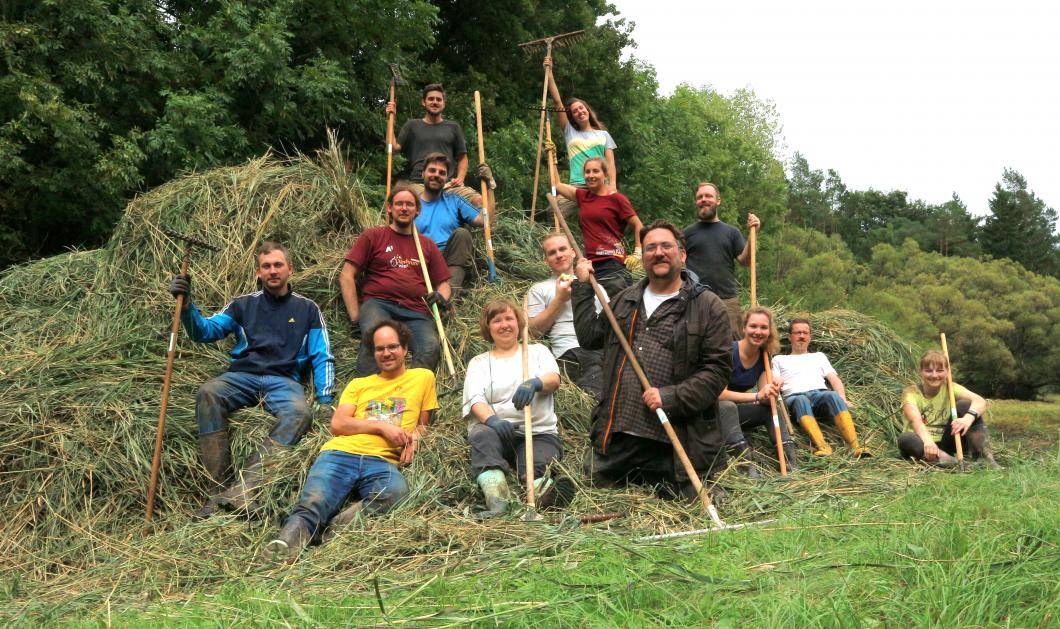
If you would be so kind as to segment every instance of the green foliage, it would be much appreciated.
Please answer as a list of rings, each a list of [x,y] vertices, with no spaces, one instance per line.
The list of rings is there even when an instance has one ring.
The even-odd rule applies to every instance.
[[[995,187],[994,195],[989,204],[991,213],[983,223],[981,238],[983,251],[996,257],[1005,257],[1021,263],[1024,267],[1035,272],[1057,276],[1060,272],[1060,235],[1056,230],[1058,214],[1027,188],[1027,183],[1024,177],[1014,170],[1005,168],[1001,181]]]
[[[855,308],[888,322],[900,333],[926,347],[938,344],[939,331],[946,333],[957,380],[988,396],[1028,398],[1060,384],[1060,349],[1053,340],[1060,331],[1060,282],[1054,278],[1038,275],[1009,260],[983,261],[923,252],[913,240],[907,240],[899,249],[886,244],[875,247],[862,285],[851,298]]]
[[[784,296],[803,310],[817,311],[835,307],[846,307],[849,295],[860,278],[861,269],[843,240],[835,235],[827,236],[818,231],[787,225],[777,231],[763,230],[758,254],[759,268],[760,294],[777,300]]]

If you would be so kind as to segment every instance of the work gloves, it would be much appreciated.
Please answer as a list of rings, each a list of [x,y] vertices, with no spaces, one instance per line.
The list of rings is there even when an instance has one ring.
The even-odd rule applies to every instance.
[[[543,384],[540,378],[535,377],[525,380],[516,390],[512,399],[514,405],[517,410],[521,410],[532,401],[536,393],[542,390]]]
[[[624,263],[627,269],[632,272],[642,265],[642,248],[636,247],[633,252],[625,257]]]
[[[512,423],[501,419],[496,415],[491,415],[485,422],[486,426],[495,431],[501,439],[502,444],[511,445],[515,443],[516,438],[515,429]]]
[[[190,287],[191,281],[190,274],[183,275],[177,275],[173,277],[170,285],[169,292],[175,297],[182,295],[187,299],[190,294]]]
[[[362,335],[361,327],[359,321],[351,319],[349,322],[349,326],[351,338],[360,339]]]
[[[482,163],[477,168],[477,175],[479,179],[485,181],[490,189],[492,190],[496,189],[496,183],[491,169],[486,163]]]
[[[432,291],[426,295],[424,299],[429,306],[436,306],[441,310],[448,309],[450,304],[441,294],[436,291]]]

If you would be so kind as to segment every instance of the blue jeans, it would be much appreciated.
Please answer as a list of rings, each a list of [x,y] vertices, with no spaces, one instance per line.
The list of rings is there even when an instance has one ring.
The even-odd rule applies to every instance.
[[[228,371],[202,384],[198,390],[196,398],[196,418],[200,435],[227,430],[229,425],[228,418],[232,412],[262,403],[266,411],[278,418],[269,435],[273,440],[285,446],[294,445],[308,429],[312,420],[312,414],[300,383],[284,376],[255,374]]]
[[[298,521],[312,537],[318,536],[341,509],[350,495],[355,493],[364,503],[364,510],[368,512],[383,513],[391,508],[408,493],[407,483],[395,465],[378,457],[352,454],[336,450],[326,450],[320,453],[309,472],[299,499],[287,522]]]
[[[389,319],[405,323],[410,329],[412,333],[410,350],[412,354],[411,368],[420,367],[435,371],[441,356],[441,348],[433,316],[408,309],[392,301],[371,298],[365,300],[359,307],[359,320],[362,336],[357,361],[357,376],[362,377],[379,373],[372,352],[367,349],[367,336],[373,327],[384,320]]]
[[[785,402],[794,418],[800,418],[806,416],[814,417],[819,413],[826,411],[828,419],[833,419],[841,412],[849,410],[842,398],[834,391],[821,389],[803,392],[785,397]]]

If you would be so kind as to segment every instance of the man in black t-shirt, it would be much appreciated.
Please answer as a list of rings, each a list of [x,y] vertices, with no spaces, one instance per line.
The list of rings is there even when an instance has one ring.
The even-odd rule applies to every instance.
[[[750,265],[750,245],[738,228],[720,221],[718,211],[721,201],[720,192],[714,183],[702,182],[695,187],[695,199],[699,221],[685,228],[684,233],[687,243],[687,254],[686,267],[697,275],[700,281],[710,287],[726,306],[734,336],[739,339],[742,335],[740,327],[741,313],[734,264],[735,260],[745,267]],[[762,226],[757,216],[749,213],[747,221],[748,229]]]
[[[468,167],[468,158],[464,135],[460,126],[455,122],[444,119],[442,114],[445,108],[445,94],[442,84],[433,83],[424,87],[422,92],[425,115],[421,118],[408,120],[398,132],[393,148],[403,154],[407,161],[407,177],[418,197],[423,194],[423,171],[427,155],[438,152],[444,154],[451,164],[455,164],[455,174],[446,185],[446,192],[457,194],[479,208],[482,203],[481,195],[473,188],[466,186],[464,182]],[[387,113],[396,112],[396,103],[390,100],[386,109]]]

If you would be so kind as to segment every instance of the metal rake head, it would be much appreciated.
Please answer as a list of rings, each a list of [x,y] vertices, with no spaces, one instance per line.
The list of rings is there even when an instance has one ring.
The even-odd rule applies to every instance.
[[[401,75],[399,66],[395,63],[389,63],[388,66],[392,75],[392,82],[396,85],[406,85],[406,82]]]
[[[551,49],[568,45],[576,42],[585,36],[585,29],[574,31],[517,44],[526,54],[533,54]]]
[[[184,243],[189,246],[196,246],[215,252],[221,251],[218,247],[193,237],[179,233],[173,230],[165,228],[161,228],[163,233],[173,239]]]

